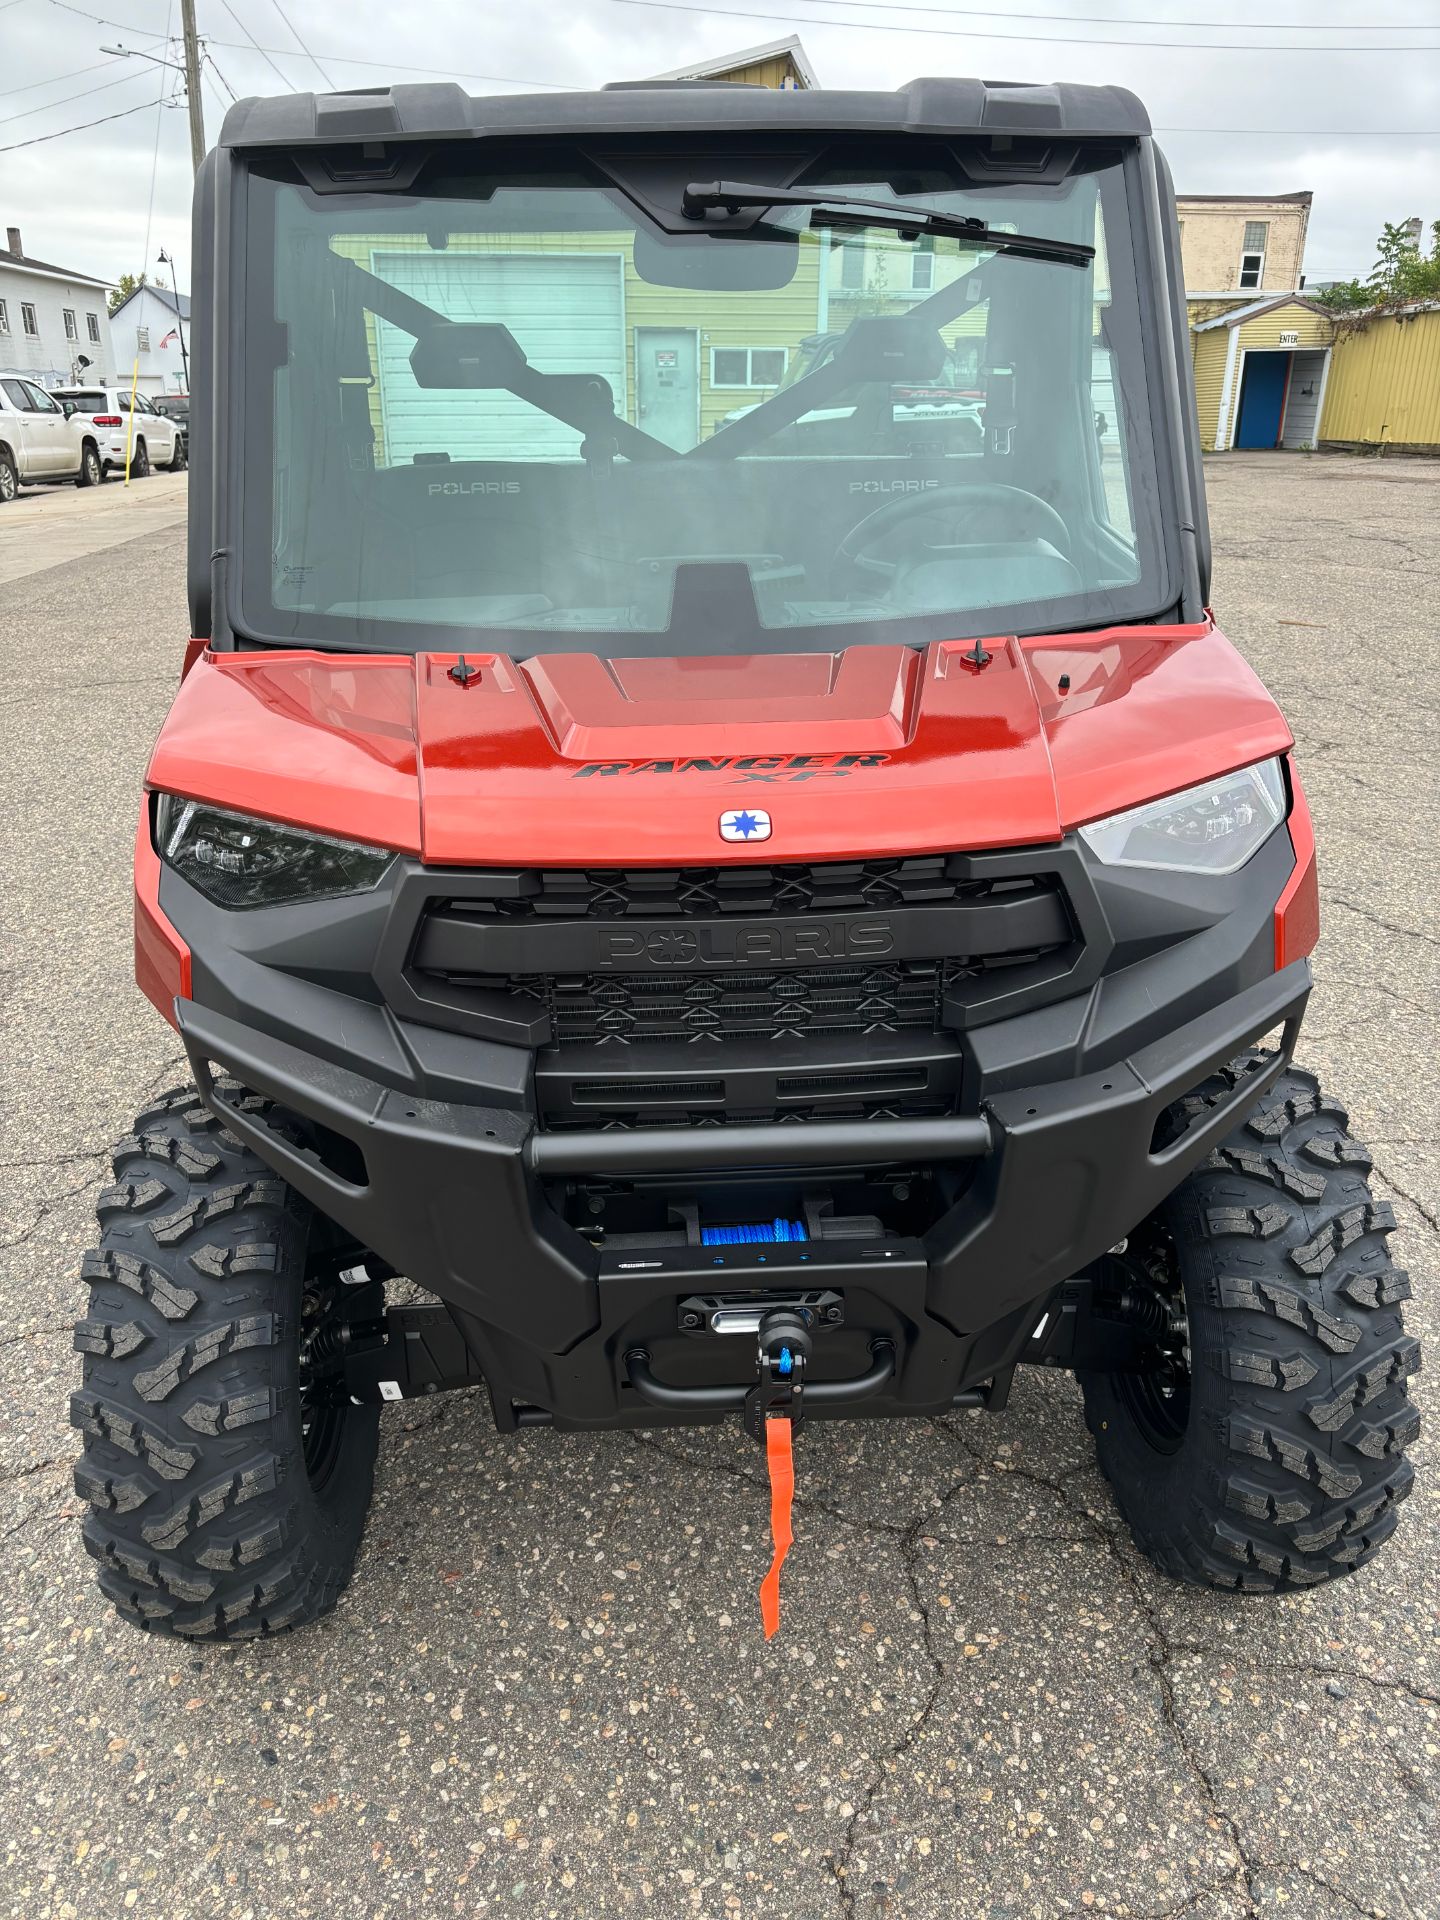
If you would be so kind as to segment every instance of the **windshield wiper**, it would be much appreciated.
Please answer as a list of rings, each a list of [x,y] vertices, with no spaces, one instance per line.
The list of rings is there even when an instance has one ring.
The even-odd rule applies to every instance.
[[[1095,248],[1085,244],[1011,233],[989,227],[979,218],[920,208],[908,208],[893,202],[854,199],[823,191],[764,186],[731,181],[691,182],[682,195],[681,210],[685,217],[698,220],[714,208],[734,213],[746,208],[801,207],[817,210],[824,218],[812,219],[811,225],[854,228],[882,225],[894,228],[905,239],[924,234],[962,239],[982,248],[1025,258],[1082,267],[1094,260]]]

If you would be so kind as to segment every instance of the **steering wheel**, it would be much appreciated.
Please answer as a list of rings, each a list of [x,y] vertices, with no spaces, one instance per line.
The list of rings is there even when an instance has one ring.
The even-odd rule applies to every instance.
[[[1002,483],[979,481],[953,484],[893,499],[864,517],[837,546],[833,560],[891,579],[904,563],[925,551],[932,554],[983,541],[1038,537],[1046,540],[1068,559],[1071,544],[1065,522],[1052,506],[1032,493]],[[924,528],[939,517],[946,521],[950,532],[963,534],[959,541],[927,543]],[[896,548],[892,558],[874,558],[867,551],[888,538]]]

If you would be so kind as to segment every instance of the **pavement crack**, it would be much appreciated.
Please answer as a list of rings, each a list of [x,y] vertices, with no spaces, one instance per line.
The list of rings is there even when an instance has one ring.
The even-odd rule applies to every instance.
[[[1090,1536],[1107,1554],[1129,1592],[1136,1610],[1148,1627],[1150,1642],[1147,1658],[1156,1687],[1162,1718],[1176,1749],[1198,1785],[1214,1822],[1227,1836],[1238,1864],[1235,1880],[1242,1889],[1248,1915],[1260,1914],[1254,1884],[1259,1866],[1249,1855],[1236,1816],[1223,1804],[1218,1783],[1197,1752],[1180,1715],[1170,1670],[1176,1655],[1188,1649],[1174,1641],[1123,1542],[1075,1494],[1071,1483],[1081,1469],[1056,1477],[1015,1462],[992,1458],[988,1464],[997,1472],[1014,1474],[1052,1492],[1091,1530]]]
[[[1341,907],[1355,914],[1377,929],[1409,938],[1420,940],[1434,946],[1440,946],[1440,938],[1419,929],[1385,919],[1366,906],[1342,896],[1322,889],[1322,899],[1326,905]]]
[[[55,1457],[28,1463],[24,1466],[0,1472],[0,1484],[11,1484],[51,1469],[64,1469],[72,1464],[70,1457]]]
[[[32,1327],[0,1339],[0,1350],[34,1339],[71,1332],[74,1327],[74,1321],[71,1317],[54,1322]]]
[[[948,1663],[937,1643],[931,1611],[921,1587],[918,1564],[921,1545],[949,1503],[971,1487],[971,1479],[957,1481],[904,1530],[899,1549],[900,1562],[910,1594],[912,1608],[921,1621],[921,1643],[932,1672],[919,1707],[875,1761],[869,1781],[853,1802],[853,1808],[836,1854],[828,1863],[836,1883],[840,1915],[849,1920],[854,1915],[856,1897],[850,1873],[863,1837],[863,1830],[871,1825],[875,1806],[888,1777],[923,1736],[937,1707],[948,1672]]]
[[[1440,1216],[1379,1166],[1372,1162],[1372,1176],[1410,1206],[1425,1222],[1432,1233],[1440,1233]]]
[[[58,1193],[51,1194],[40,1203],[34,1217],[28,1226],[12,1237],[0,1243],[0,1251],[10,1250],[23,1244],[32,1238],[47,1217],[67,1200],[100,1183],[106,1177],[103,1170],[90,1172],[84,1179]]]

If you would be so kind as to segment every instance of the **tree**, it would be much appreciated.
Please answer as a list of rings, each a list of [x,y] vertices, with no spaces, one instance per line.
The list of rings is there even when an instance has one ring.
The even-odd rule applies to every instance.
[[[1315,295],[1319,303],[1338,315],[1362,315],[1387,311],[1419,301],[1440,298],[1440,220],[1432,224],[1430,252],[1423,252],[1420,221],[1414,219],[1385,223],[1376,243],[1376,262],[1366,279],[1340,283]]]
[[[112,316],[123,302],[141,287],[148,283],[148,275],[143,271],[137,276],[127,273],[120,274],[116,287],[108,295],[108,311]]]

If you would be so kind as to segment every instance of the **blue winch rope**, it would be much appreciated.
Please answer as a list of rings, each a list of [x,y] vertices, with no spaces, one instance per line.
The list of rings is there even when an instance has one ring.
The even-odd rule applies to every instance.
[[[805,1241],[808,1237],[803,1221],[792,1221],[777,1217],[773,1221],[750,1224],[701,1227],[702,1246],[715,1246],[754,1243],[784,1243]]]

